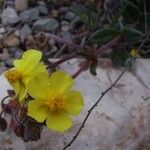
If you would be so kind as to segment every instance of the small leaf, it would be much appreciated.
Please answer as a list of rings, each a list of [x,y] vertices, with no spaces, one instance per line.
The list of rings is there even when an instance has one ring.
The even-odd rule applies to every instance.
[[[33,119],[31,117],[27,116],[24,121],[25,122],[20,123],[22,122],[18,123],[20,122],[16,122],[18,121],[14,118],[12,118],[11,121],[10,125],[14,132],[19,138],[20,136],[22,140],[26,142],[35,141],[39,140],[41,138],[42,124],[39,123]]]
[[[118,33],[115,29],[111,28],[104,28],[106,29],[102,29],[98,30],[92,34],[91,38],[90,38],[93,43],[96,43],[100,45],[106,43],[111,40],[116,36],[118,35]]]
[[[22,137],[24,132],[24,126],[22,124],[18,124],[15,118],[14,117],[11,119],[10,126],[11,128],[18,137]]]
[[[32,141],[36,141],[40,139],[41,138],[42,124],[39,123],[32,118],[28,116],[27,116],[24,122],[24,133],[22,139],[26,142]]]
[[[112,59],[113,64],[117,66],[125,66],[126,62],[130,57],[126,50],[124,49],[113,49],[113,52],[111,57]]]
[[[131,28],[126,27],[123,32],[122,34],[125,36],[127,41],[130,42],[135,42],[139,40],[143,35],[143,33],[135,29],[130,27]]]

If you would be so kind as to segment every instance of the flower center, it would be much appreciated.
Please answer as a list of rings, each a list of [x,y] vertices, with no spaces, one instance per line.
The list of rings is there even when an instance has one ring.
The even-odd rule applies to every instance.
[[[21,78],[21,74],[15,69],[10,69],[6,71],[5,74],[6,79],[10,82],[15,82]]]
[[[64,108],[65,104],[65,102],[63,96],[58,94],[59,95],[54,94],[50,94],[47,101],[45,103],[50,109],[52,111],[58,111]]]

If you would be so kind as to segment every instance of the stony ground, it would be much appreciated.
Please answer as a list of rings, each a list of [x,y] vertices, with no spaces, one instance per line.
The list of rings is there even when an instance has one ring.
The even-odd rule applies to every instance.
[[[132,48],[138,48],[140,44],[144,41],[139,52],[142,57],[150,57],[149,34],[150,27],[148,15],[143,17],[137,14],[143,14],[143,1],[135,2],[127,4],[127,10],[123,5],[121,0],[105,0],[101,1],[95,0],[24,0],[1,0],[0,3],[0,72],[13,65],[12,64],[13,60],[20,57],[25,50],[34,48],[42,51],[44,55],[44,61],[48,63],[47,58],[59,58],[60,56],[76,52],[80,49],[85,56],[90,55],[96,50],[100,49],[105,43],[106,45],[105,51],[101,51],[100,55],[96,56],[96,59],[101,57],[112,58],[112,61],[118,65],[124,65],[129,56],[129,53]],[[126,9],[126,14],[122,14],[123,20],[113,21],[119,14],[122,9]],[[145,14],[149,14],[149,1],[146,1],[147,7]],[[147,21],[142,20],[145,17]],[[114,23],[114,27],[110,25]],[[115,40],[112,43],[111,40]],[[120,35],[118,36],[118,31]]]
[[[77,27],[82,25],[80,18],[73,13],[70,9],[79,2],[73,0],[72,2],[68,1],[57,2],[40,0],[39,1],[35,1],[21,0],[23,1],[15,0],[17,1],[11,0],[4,0],[6,1],[1,1],[0,18],[0,72],[7,67],[11,67],[14,59],[19,58],[22,54],[24,50],[32,48],[40,49],[47,57],[59,57],[62,51],[64,50],[65,46],[64,44],[60,45],[56,43],[53,39],[49,38],[48,41],[42,32],[55,34],[64,39],[71,41],[74,37],[75,34],[79,32]],[[64,52],[68,54],[68,51]]]

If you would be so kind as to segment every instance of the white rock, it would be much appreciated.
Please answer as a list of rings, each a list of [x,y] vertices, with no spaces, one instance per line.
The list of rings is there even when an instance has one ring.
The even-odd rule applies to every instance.
[[[141,97],[150,97],[150,59],[144,60],[138,59],[136,63],[138,65],[135,69],[134,74],[131,70],[125,73],[123,77],[119,81],[114,88],[107,93],[103,98],[97,107],[95,108],[77,139],[68,150],[127,150],[148,149],[150,136],[150,119],[149,115],[150,111],[150,100],[144,101]],[[111,85],[113,81],[117,78],[121,71],[117,69],[111,68],[100,68],[100,66],[97,70],[97,76],[95,77],[91,75],[88,71],[83,72],[80,76],[76,78],[75,83],[75,88],[81,91],[84,97],[85,106],[80,116],[74,118],[74,126],[65,133],[63,134],[56,133],[46,129],[43,131],[41,140],[37,142],[28,143],[26,144],[9,132],[9,138],[12,140],[12,144],[15,150],[20,150],[20,146],[25,146],[21,148],[30,150],[35,149],[46,150],[44,149],[60,150],[64,147],[65,143],[69,142],[77,131],[82,122],[86,115],[89,109],[97,100],[100,96],[103,91]],[[66,71],[72,74],[78,69],[79,60],[75,59],[61,65],[61,69]],[[6,91],[9,86],[4,80],[2,76],[0,78],[0,96],[1,100],[6,94]],[[5,133],[7,137],[8,134]],[[4,139],[1,138],[0,141]]]

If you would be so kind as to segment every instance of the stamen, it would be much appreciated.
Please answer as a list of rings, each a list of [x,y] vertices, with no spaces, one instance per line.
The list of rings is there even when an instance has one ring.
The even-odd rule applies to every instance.
[[[51,111],[58,111],[64,108],[65,104],[65,103],[64,99],[62,95],[51,94],[45,104],[49,107]]]
[[[10,82],[14,82],[20,79],[21,78],[21,74],[15,69],[10,69],[6,71],[5,74],[6,79]]]

